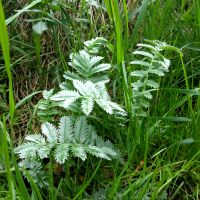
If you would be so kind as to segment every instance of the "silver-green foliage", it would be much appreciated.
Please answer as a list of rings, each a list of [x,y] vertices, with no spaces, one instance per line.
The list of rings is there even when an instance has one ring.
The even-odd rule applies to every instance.
[[[91,40],[87,41],[84,42],[85,47],[77,53],[71,53],[70,56],[70,60],[72,60],[68,63],[75,71],[75,73],[69,71],[65,72],[64,77],[67,80],[80,80],[84,81],[85,80],[89,80],[95,83],[98,82],[108,82],[109,80],[107,76],[105,73],[107,70],[111,68],[111,65],[107,63],[101,63],[104,58],[102,56],[98,56],[99,51],[102,46],[102,45],[106,43],[106,39],[98,37]]]
[[[136,80],[132,83],[133,97],[133,112],[138,116],[146,116],[146,110],[150,105],[149,100],[151,100],[153,96],[152,95],[152,91],[154,91],[158,89],[160,84],[160,79],[158,78],[164,76],[167,71],[168,73],[168,71],[170,64],[170,60],[166,58],[162,55],[163,50],[175,50],[179,51],[175,47],[168,45],[164,42],[156,41],[152,41],[146,40],[145,39],[146,43],[137,44],[138,48],[137,50],[133,52],[133,54],[137,59],[129,63],[132,65],[136,66],[136,70],[131,73],[131,75]]]
[[[87,122],[86,117],[82,116],[75,119],[73,117],[65,116],[61,118],[58,127],[46,121],[53,121],[53,116],[59,114],[58,106],[67,109],[73,112],[82,110],[85,115],[89,115],[93,110],[95,104],[97,105],[109,114],[114,114],[114,112],[125,114],[125,111],[116,103],[112,102],[105,85],[109,80],[105,72],[106,70],[110,69],[111,65],[106,63],[102,63],[103,57],[95,55],[106,41],[104,38],[96,38],[84,43],[85,45],[84,49],[76,53],[71,53],[69,65],[73,68],[74,72],[69,71],[64,74],[65,82],[60,85],[60,90],[55,95],[53,89],[43,92],[43,99],[38,104],[36,108],[39,115],[44,122],[41,127],[41,133],[39,134],[27,135],[24,143],[16,148],[16,152],[19,156],[21,160],[20,164],[22,168],[28,170],[33,178],[41,187],[47,184],[42,160],[46,158],[48,159],[53,157],[56,162],[63,165],[70,157],[77,157],[85,161],[88,154],[95,156],[101,159],[105,159],[110,160],[118,155],[109,141],[105,141],[100,137],[97,134],[93,126],[89,125]]]
[[[126,112],[117,104],[112,102],[106,88],[106,84],[109,80],[105,73],[105,71],[111,67],[110,64],[101,63],[103,57],[95,55],[106,41],[104,38],[97,38],[84,42],[85,46],[84,49],[70,56],[71,61],[69,64],[75,72],[66,72],[64,76],[66,81],[60,85],[60,91],[55,94],[54,93],[53,89],[47,91],[43,91],[43,100],[41,100],[37,106],[37,108],[45,120],[48,121],[48,113],[50,116],[58,114],[56,107],[60,106],[66,109],[73,111],[72,107],[82,110],[85,115],[89,115],[93,110],[94,104],[96,104],[108,113],[112,114],[116,111],[121,114]],[[92,126],[87,123],[86,116],[76,117],[75,122],[73,117],[65,116],[60,119],[59,127],[57,127],[51,123],[47,122],[44,122],[41,127],[41,134],[28,135],[25,139],[24,143],[16,148],[16,152],[19,156],[21,160],[21,166],[26,168],[34,173],[34,180],[41,183],[38,177],[42,176],[42,169],[41,162],[43,159],[53,157],[57,163],[64,164],[70,157],[77,157],[83,160],[86,160],[88,154],[98,157],[98,158],[110,160],[117,156],[116,152],[109,141],[105,141],[100,137],[97,134],[93,126]],[[35,165],[38,170],[38,174],[32,169]],[[30,162],[30,166],[26,164]]]
[[[19,162],[19,166],[23,169],[23,175],[27,178],[30,183],[31,181],[28,175],[26,174],[28,173],[37,185],[41,188],[49,186],[48,185],[48,181],[47,183],[48,178],[48,174],[46,173],[42,164],[38,158],[34,157],[30,157],[30,158],[23,159]]]
[[[21,159],[39,158],[40,159],[49,158],[51,153],[55,159],[58,163],[62,164],[68,159],[70,155],[76,157],[78,157],[84,161],[87,157],[87,153],[100,158],[109,160],[117,155],[110,142],[108,141],[104,141],[101,137],[97,136],[96,132],[93,126],[88,124],[85,117],[79,117],[74,124],[70,117],[65,116],[60,119],[60,122],[58,128],[52,124],[48,122],[42,124],[41,129],[42,134],[29,135],[25,138],[26,142],[15,149]]]
[[[84,42],[85,47],[84,47],[87,52],[91,54],[95,54],[99,53],[100,48],[101,50],[102,45],[106,43],[107,41],[105,38],[101,37],[97,37],[95,38],[94,38],[90,40]]]
[[[106,89],[106,88],[105,84],[101,82],[97,83],[94,83],[90,81],[83,82],[79,80],[74,80],[72,81],[74,89],[75,90],[70,90],[64,89],[59,92],[51,97],[50,99],[53,101],[58,101],[60,106],[66,109],[70,107],[75,101],[80,100],[81,104],[81,108],[84,113],[84,114],[88,115],[92,112],[94,105],[94,103],[98,104],[99,106],[109,114],[113,114],[114,111],[117,111],[119,113],[124,114],[125,112],[119,105],[111,101],[110,97]]]
[[[105,111],[109,114],[113,114],[116,113],[120,114],[125,115],[125,111],[117,104],[111,101],[111,99],[108,93],[106,88],[106,84],[109,80],[105,73],[109,68],[110,70],[111,65],[106,63],[101,63],[103,57],[95,55],[94,54],[98,53],[100,46],[104,44],[106,39],[100,38],[96,38],[85,42],[85,48],[77,53],[73,53],[70,57],[71,61],[69,64],[75,71],[75,73],[69,71],[64,74],[64,78],[68,81],[60,85],[61,91],[51,96],[50,99],[51,100],[58,103],[59,106],[69,110],[71,106],[75,106],[78,101],[81,105],[81,110],[85,115],[89,115],[93,110],[95,104],[96,104]]]

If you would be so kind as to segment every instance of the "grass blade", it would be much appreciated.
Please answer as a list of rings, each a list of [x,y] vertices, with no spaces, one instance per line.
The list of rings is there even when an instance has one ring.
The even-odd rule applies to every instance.
[[[136,39],[137,39],[136,34],[137,36],[138,31],[143,19],[145,16],[146,11],[148,6],[149,0],[143,0],[142,4],[140,8],[140,12],[137,18],[137,20],[134,27],[133,33],[132,33],[129,45],[133,45],[131,46],[135,45]]]
[[[19,11],[14,15],[6,20],[6,25],[8,25],[15,19],[22,14],[22,13],[27,11],[34,6],[37,5],[37,4],[42,2],[42,0],[36,0],[34,1]]]
[[[12,123],[14,115],[15,106],[13,93],[12,82],[12,76],[10,67],[11,65],[10,58],[10,54],[9,50],[10,46],[9,44],[8,33],[6,27],[4,14],[3,10],[2,1],[0,0],[0,41],[3,53],[3,56],[5,61],[6,69],[9,81],[9,107],[11,122]]]
[[[7,174],[7,178],[9,191],[9,195],[11,200],[13,199],[14,200],[15,198],[14,184],[13,184],[11,171],[10,162],[8,147],[7,139],[6,126],[6,120],[4,115],[3,117],[3,132],[4,138],[3,136],[4,142],[4,149],[5,163]]]
[[[93,179],[97,172],[100,166],[101,162],[101,159],[97,166],[94,172],[91,177],[85,184],[78,193],[73,199],[74,200],[76,200],[84,191],[88,186]]]

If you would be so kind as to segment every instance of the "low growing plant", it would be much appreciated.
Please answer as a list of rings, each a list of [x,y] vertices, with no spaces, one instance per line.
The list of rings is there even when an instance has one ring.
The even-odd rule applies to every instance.
[[[125,110],[116,103],[112,102],[107,90],[106,84],[109,80],[105,73],[111,66],[110,64],[100,63],[103,59],[103,57],[95,55],[106,40],[102,38],[97,38],[85,42],[85,48],[77,53],[72,53],[70,57],[71,61],[69,64],[77,73],[67,71],[64,75],[66,82],[60,84],[60,91],[54,94],[53,90],[43,92],[44,99],[41,100],[37,106],[37,113],[43,116],[43,120],[46,116],[60,114],[59,110],[64,108],[65,112],[69,111],[74,113],[76,115],[65,116],[61,117],[58,127],[53,124],[57,123],[52,119],[52,123],[48,122],[44,122],[41,127],[42,134],[37,134],[27,135],[24,143],[16,148],[16,152],[22,161],[20,162],[21,167],[28,169],[33,178],[43,187],[46,183],[46,178],[42,172],[43,160],[52,157],[54,161],[62,165],[69,159],[67,158],[77,157],[84,161],[85,161],[88,155],[96,156],[101,159],[111,160],[117,156],[117,152],[113,147],[110,141],[105,141],[99,136],[97,134],[94,126],[88,124],[86,117],[94,111],[94,104],[97,105],[109,114],[115,114],[125,116],[126,114]]]
[[[42,125],[40,134],[27,135],[24,143],[16,148],[16,152],[19,156],[21,160],[21,166],[29,170],[33,178],[42,186],[47,184],[45,175],[42,171],[43,167],[43,159],[49,159],[61,165],[65,164],[68,160],[76,157],[84,161],[90,155],[103,159],[110,160],[117,157],[117,152],[113,147],[110,141],[104,141],[102,137],[98,136],[94,126],[89,124],[87,117],[90,115],[97,116],[101,110],[105,111],[104,115],[109,114],[109,115],[126,117],[126,112],[121,106],[116,103],[112,102],[108,91],[106,85],[109,81],[106,71],[111,68],[111,64],[106,63],[102,63],[103,57],[98,55],[100,49],[107,41],[103,38],[96,38],[84,43],[84,49],[76,53],[71,53],[69,65],[73,71],[68,71],[64,73],[65,82],[60,84],[60,88],[55,94],[53,89],[49,91],[43,91],[43,99],[38,103],[36,111],[39,115],[43,115],[43,119],[47,116],[54,116],[50,118],[51,124],[47,119]],[[170,63],[161,53],[163,50],[176,48],[157,41],[148,41],[147,39],[146,43],[138,44],[139,49],[132,53],[139,58],[129,64],[141,67],[132,71],[131,76],[135,77],[134,81],[130,86],[133,92],[132,97],[132,111],[134,116],[146,116],[145,109],[150,105],[149,101],[152,97],[151,91],[159,89],[159,77],[163,76],[168,70]],[[61,118],[57,127],[57,121],[53,120],[57,114]],[[71,113],[67,117],[66,113]]]
[[[93,126],[89,125],[85,117],[79,117],[73,122],[71,118],[67,116],[65,116],[60,119],[59,126],[57,127],[52,124],[48,122],[42,124],[41,128],[42,134],[27,135],[26,139],[26,143],[25,143],[16,149],[21,159],[32,158],[38,158],[40,159],[49,158],[50,154],[52,153],[55,159],[58,163],[63,164],[68,158],[71,153],[74,157],[78,157],[84,161],[86,160],[88,154],[90,154],[100,158],[109,160],[117,155],[110,142],[109,141],[105,142],[100,136],[98,136]]]

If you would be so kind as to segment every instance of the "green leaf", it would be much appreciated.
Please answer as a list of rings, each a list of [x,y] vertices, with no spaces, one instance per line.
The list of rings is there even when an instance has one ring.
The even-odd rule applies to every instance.
[[[48,158],[52,147],[52,145],[47,145],[49,144],[43,145],[42,143],[39,147],[38,145],[37,153],[40,158],[41,159]]]
[[[58,93],[53,95],[50,99],[56,101],[65,101],[67,99],[72,99],[72,100],[76,99],[80,97],[79,93],[76,91],[63,90],[59,92]]]
[[[33,142],[39,144],[41,143],[45,144],[45,139],[42,135],[38,134],[33,134],[35,135],[27,135],[25,139],[30,142]]]
[[[153,59],[154,57],[155,56],[151,53],[145,51],[141,51],[137,50],[132,53],[135,55],[141,55],[148,58]]]
[[[101,61],[103,60],[103,57],[99,56],[93,56],[90,58],[89,67],[90,69],[100,62]]]
[[[37,153],[37,151],[40,146],[39,144],[35,144],[31,142],[28,142],[20,146],[15,149],[15,152],[19,154],[20,158],[24,159],[22,158],[32,157],[36,157]]]
[[[139,77],[142,78],[148,75],[148,71],[141,70],[137,70],[133,72],[131,72],[131,76]]]
[[[43,32],[48,30],[47,23],[45,22],[39,21],[38,23],[34,24],[32,28],[33,28],[33,31],[37,34],[42,35]]]
[[[71,146],[71,150],[74,156],[81,158],[84,162],[85,161],[87,157],[87,155],[82,145],[80,144],[75,144]]]
[[[92,98],[88,97],[89,98],[84,98],[81,102],[81,107],[83,112],[87,115],[88,115],[92,112],[94,104],[94,100]]]
[[[153,52],[157,52],[157,48],[151,45],[147,44],[140,43],[136,45],[139,47],[141,47],[149,49],[153,51]]]
[[[104,84],[109,82],[109,78],[105,75],[99,75],[101,76],[93,77],[90,79],[93,83],[97,84],[102,83]]]
[[[90,74],[90,75],[101,72],[107,70],[111,68],[111,65],[109,64],[100,64],[91,69]]]
[[[78,91],[81,95],[90,97],[92,93],[93,94],[96,93],[96,89],[94,84],[90,81],[85,82],[87,83],[83,83],[83,82],[78,80],[74,80],[73,83],[73,85]]]
[[[60,101],[60,104],[58,104],[62,107],[67,108],[79,98],[80,98],[80,94],[77,91],[63,90],[59,92],[51,97],[50,99],[54,101]]]
[[[47,122],[43,123],[41,127],[42,131],[42,132],[46,137],[48,142],[52,143],[56,143],[58,138],[57,131],[57,130],[51,123]]]
[[[152,80],[148,80],[144,83],[148,86],[154,88],[158,88],[159,86],[159,84]]]
[[[65,116],[60,119],[59,128],[59,142],[63,143],[64,142],[69,142],[71,139],[73,131],[72,122],[70,118],[71,117]]]
[[[46,90],[44,90],[42,94],[43,94],[43,98],[47,100],[50,99],[50,98],[53,94],[53,89],[52,89],[48,91]]]
[[[96,103],[105,111],[109,114],[111,114],[109,115],[113,114],[113,108],[110,103],[110,101],[106,101],[103,99],[95,99]]]
[[[106,43],[108,41],[102,37],[97,37],[95,38],[84,42],[85,48],[89,53],[93,54],[97,54],[99,51],[102,45]]]
[[[77,80],[81,80],[81,78],[76,74],[69,71],[65,72],[66,73],[62,76],[67,80],[71,80],[69,81]]]
[[[130,62],[130,64],[135,65],[139,65],[147,67],[151,67],[151,64],[148,62],[137,60]]]
[[[87,129],[87,122],[85,117],[79,117],[75,124],[74,131],[74,136],[77,143],[83,143],[85,142],[88,130]]]
[[[89,146],[87,149],[88,152],[94,156],[96,156],[98,158],[106,159],[107,160],[111,160],[109,156],[102,150],[103,149],[95,146]]]
[[[155,74],[159,76],[164,76],[164,72],[160,70],[156,69],[150,69],[149,68],[148,73]]]
[[[153,98],[152,94],[148,91],[144,91],[146,92],[143,92],[144,97],[148,99],[152,99]]]
[[[144,87],[145,84],[139,80],[136,82],[132,83],[133,90],[140,90],[140,88]]]
[[[64,163],[68,158],[69,154],[69,150],[70,144],[65,143],[61,144],[57,145],[57,146],[54,152],[56,161],[61,164],[65,164]]]

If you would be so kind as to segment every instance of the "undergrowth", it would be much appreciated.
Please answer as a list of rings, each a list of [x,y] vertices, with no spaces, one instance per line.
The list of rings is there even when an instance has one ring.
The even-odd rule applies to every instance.
[[[185,0],[156,0],[148,1],[86,0],[80,1],[44,0],[0,1],[0,41],[1,45],[0,68],[0,199],[97,199],[127,199],[148,200],[199,199],[200,170],[199,155],[200,94],[199,75],[199,26],[200,18],[198,10],[200,6],[198,0],[189,1]]]

